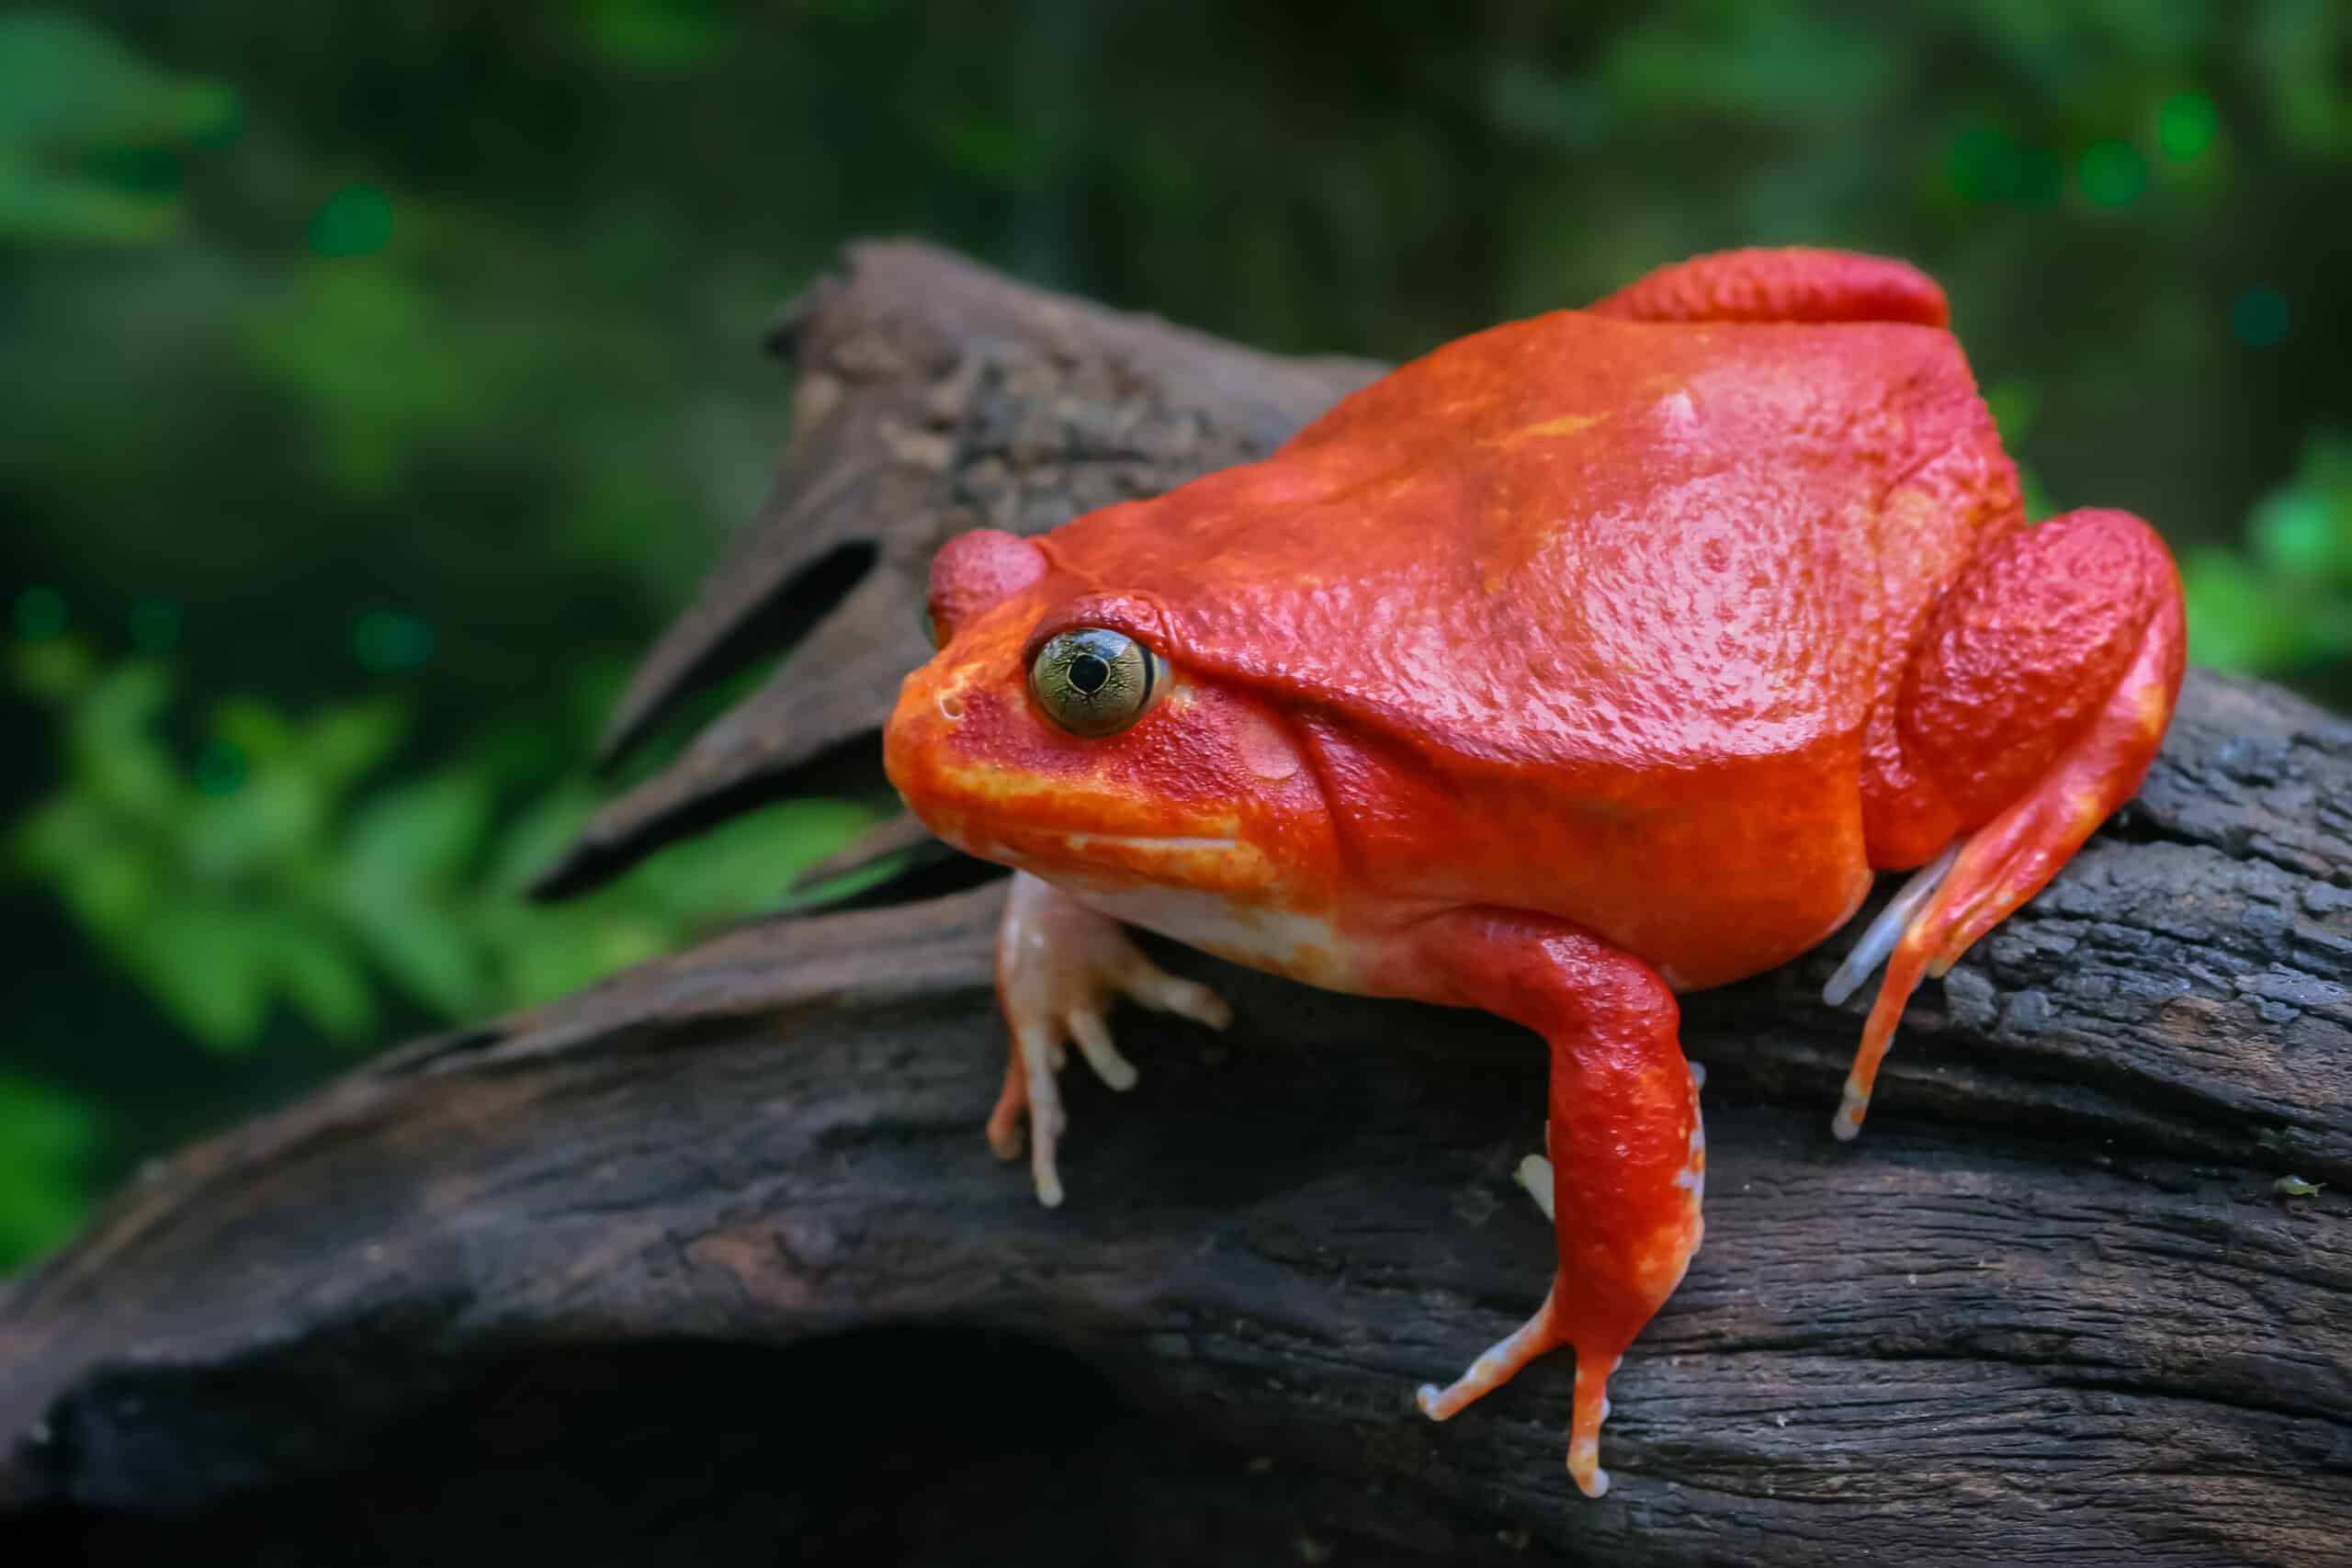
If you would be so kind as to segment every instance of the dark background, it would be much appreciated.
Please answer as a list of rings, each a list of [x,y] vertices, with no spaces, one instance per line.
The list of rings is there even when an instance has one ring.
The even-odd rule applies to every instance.
[[[1589,299],[1668,259],[1735,244],[1807,243],[1899,253],[1938,276],[2040,512],[2096,502],[2140,511],[2166,533],[2188,573],[2195,657],[2352,702],[2352,8],[2332,0],[2179,5],[1679,0],[1670,4],[918,4],[909,0],[419,0],[377,7],[259,0],[130,0],[0,12],[0,847],[9,959],[0,975],[0,1270],[41,1253],[146,1155],[304,1086],[397,1034],[545,998],[782,899],[792,873],[873,816],[876,801],[797,801],[681,848],[576,906],[532,908],[515,891],[601,796],[580,762],[620,676],[757,497],[784,426],[789,388],[754,346],[768,315],[856,234],[917,233],[1022,275],[1276,349],[1406,356],[1497,320]]]

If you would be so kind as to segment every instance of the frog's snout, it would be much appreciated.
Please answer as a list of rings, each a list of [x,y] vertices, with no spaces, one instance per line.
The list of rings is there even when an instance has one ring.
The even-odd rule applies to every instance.
[[[886,776],[909,807],[921,816],[927,800],[938,793],[939,781],[926,776],[928,769],[935,768],[940,743],[965,715],[962,694],[936,680],[936,660],[917,668],[905,678],[892,713],[883,730],[883,756]]]

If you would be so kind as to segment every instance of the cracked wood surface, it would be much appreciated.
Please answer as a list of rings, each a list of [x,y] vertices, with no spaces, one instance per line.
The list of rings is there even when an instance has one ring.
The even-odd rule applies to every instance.
[[[1127,1098],[1073,1079],[1066,1209],[1047,1213],[979,1137],[1004,1050],[989,985],[996,883],[902,904],[758,923],[529,1015],[398,1050],[301,1102],[158,1164],[63,1254],[0,1294],[0,1520],[98,1560],[132,1560],[202,1521],[225,1562],[348,1557],[354,1540],[467,1539],[605,1561],[849,1555],[869,1562],[1530,1561],[1549,1551],[1592,1562],[2335,1562],[2352,1528],[2352,728],[2274,690],[2197,675],[2143,792],[2047,890],[1914,1002],[1860,1143],[1838,1146],[1826,1128],[1862,1017],[1817,998],[1846,937],[1770,976],[1685,999],[1685,1044],[1709,1069],[1708,1244],[1613,1381],[1607,1499],[1581,1499],[1562,1470],[1570,1365],[1555,1356],[1442,1427],[1409,1403],[1531,1311],[1549,1280],[1550,1237],[1509,1172],[1540,1139],[1544,1055],[1533,1038],[1485,1016],[1317,994],[1161,944],[1154,956],[1226,988],[1239,1020],[1223,1037],[1130,1011],[1116,1021],[1145,1081]],[[1106,319],[1148,349],[1160,331],[892,246],[899,281],[875,294],[872,252],[796,323],[805,340],[850,296],[881,320],[919,319],[937,265],[1065,334],[1064,377]],[[651,663],[622,736],[691,683],[692,637]],[[882,598],[842,575],[832,626],[863,626]],[[752,597],[808,589],[806,570],[776,567]],[[2316,1199],[2282,1201],[2272,1183],[2287,1174],[2330,1184]],[[1234,357],[1239,396],[1285,362]],[[825,744],[853,743],[868,719],[844,703]],[[806,434],[791,461],[821,468],[830,446]],[[871,368],[878,409],[905,366]]]

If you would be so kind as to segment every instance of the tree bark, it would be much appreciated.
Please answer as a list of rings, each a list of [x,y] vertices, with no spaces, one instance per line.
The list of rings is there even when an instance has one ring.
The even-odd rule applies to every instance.
[[[151,1169],[68,1250],[0,1295],[0,1532],[94,1560],[400,1561],[521,1551],[598,1561],[1138,1562],[1801,1562],[2339,1563],[2352,1517],[2352,727],[2273,689],[2197,674],[2143,792],[2049,888],[1915,1002],[1858,1144],[1826,1133],[1868,994],[1839,1010],[1818,998],[1846,937],[1778,972],[1685,1002],[1685,1044],[1709,1069],[1708,1245],[1612,1382],[1606,1499],[1581,1498],[1563,1471],[1570,1366],[1555,1356],[1444,1427],[1413,1411],[1413,1386],[1446,1377],[1535,1307],[1551,1274],[1549,1233],[1510,1174],[1541,1139],[1544,1055],[1533,1038],[1483,1015],[1326,996],[1159,944],[1154,956],[1224,988],[1239,1018],[1227,1036],[1132,1012],[1115,1021],[1144,1083],[1125,1098],[1069,1075],[1069,1205],[1047,1213],[980,1139],[1005,1049],[989,985],[998,884],[939,858],[893,886],[938,896],[756,923],[537,1012],[417,1043]],[[917,246],[862,247],[783,333],[802,368],[800,426],[769,510],[651,660],[614,726],[616,753],[761,643],[747,630],[786,611],[816,629],[768,685],[606,815],[548,881],[581,886],[682,830],[816,777],[872,780],[870,731],[919,644],[917,572],[939,536],[984,521],[1035,527],[1261,451],[1374,367],[1276,360],[1015,286]]]

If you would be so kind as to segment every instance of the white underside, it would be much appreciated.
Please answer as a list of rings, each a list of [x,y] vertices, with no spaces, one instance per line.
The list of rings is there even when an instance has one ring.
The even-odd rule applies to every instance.
[[[1323,919],[1294,912],[1238,905],[1219,896],[1186,888],[1151,886],[1114,889],[1065,883],[1064,891],[1089,908],[1232,961],[1299,978],[1330,989],[1347,990],[1364,968],[1356,942]]]

